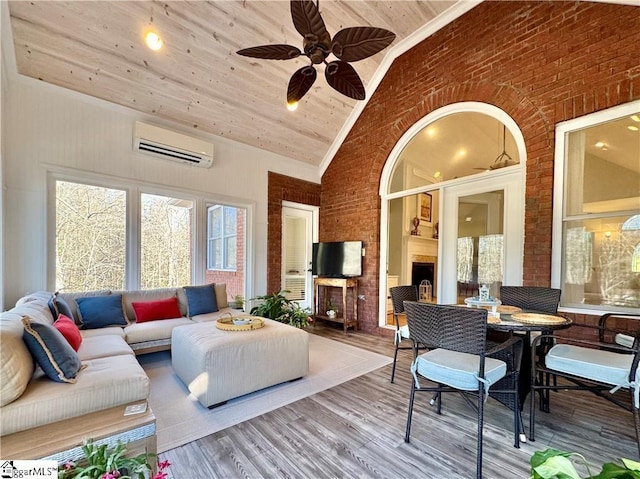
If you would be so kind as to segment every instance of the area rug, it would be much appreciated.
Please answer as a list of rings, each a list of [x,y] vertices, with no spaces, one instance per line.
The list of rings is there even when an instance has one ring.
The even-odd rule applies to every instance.
[[[169,351],[142,355],[138,358],[151,380],[151,391],[149,403],[156,417],[157,427],[158,452],[161,453],[260,415],[335,386],[389,364],[392,362],[392,358],[311,334],[309,334],[309,374],[303,379],[270,387],[229,401],[224,405],[211,410],[202,406],[175,374],[172,369]]]

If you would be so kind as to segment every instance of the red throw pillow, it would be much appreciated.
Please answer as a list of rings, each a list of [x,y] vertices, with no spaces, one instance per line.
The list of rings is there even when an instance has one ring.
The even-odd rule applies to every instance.
[[[67,341],[72,348],[77,352],[82,342],[82,336],[79,329],[72,319],[67,316],[63,314],[59,314],[58,319],[52,324],[63,336]]]
[[[143,302],[132,302],[132,306],[134,310],[136,318],[136,322],[140,323],[150,321],[156,320],[180,318],[182,316],[179,308],[177,298],[173,297],[167,299]]]

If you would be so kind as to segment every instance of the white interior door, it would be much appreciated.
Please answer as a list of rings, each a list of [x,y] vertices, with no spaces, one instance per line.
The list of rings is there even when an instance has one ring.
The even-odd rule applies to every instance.
[[[285,295],[290,299],[299,303],[301,307],[311,307],[313,295],[313,284],[311,272],[312,247],[317,238],[317,208],[304,205],[289,204],[282,207],[282,270],[281,274],[282,282],[282,290],[290,291]]]
[[[502,284],[511,285],[522,285],[524,237],[524,212],[522,184],[519,172],[492,178],[487,178],[486,181],[469,183],[444,188],[441,215],[440,242],[438,281],[439,286],[438,302],[442,304],[458,304],[458,237],[478,237],[482,235],[503,234],[503,269]],[[469,227],[462,223],[473,220],[472,214],[465,214],[465,208],[469,208],[477,214],[479,210],[484,210],[483,229],[475,232],[464,232]]]

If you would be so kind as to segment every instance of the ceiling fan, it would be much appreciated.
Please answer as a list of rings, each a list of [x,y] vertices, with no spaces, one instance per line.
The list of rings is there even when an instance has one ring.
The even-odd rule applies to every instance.
[[[292,18],[295,28],[303,36],[303,51],[294,46],[283,44],[265,45],[247,48],[237,51],[239,55],[262,59],[281,60],[294,59],[304,54],[312,63],[297,70],[290,79],[287,91],[287,105],[295,105],[309,90],[315,81],[317,74],[314,65],[325,63],[325,76],[328,84],[340,93],[356,100],[365,100],[365,89],[360,78],[355,70],[349,63],[367,58],[381,51],[394,41],[395,34],[385,29],[372,27],[354,27],[342,29],[331,38],[318,9],[319,0],[316,4],[311,0],[291,0],[290,5]],[[327,62],[327,57],[332,53],[338,60]]]
[[[508,166],[512,166],[518,164],[518,161],[513,159],[506,151],[506,125],[503,124],[503,133],[502,137],[503,141],[503,147],[502,151],[496,158],[492,164],[487,167],[483,168],[473,168],[476,170],[484,170],[484,171],[501,169]]]

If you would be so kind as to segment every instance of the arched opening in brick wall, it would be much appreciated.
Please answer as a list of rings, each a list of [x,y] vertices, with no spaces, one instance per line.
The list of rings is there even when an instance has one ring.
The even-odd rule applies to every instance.
[[[479,102],[460,102],[434,110],[411,126],[393,148],[383,169],[380,184],[381,207],[380,292],[396,284],[416,284],[420,278],[414,278],[415,265],[430,257],[434,272],[433,278],[428,278],[434,301],[440,303],[457,303],[478,292],[478,271],[485,279],[489,278],[479,266],[487,252],[479,256],[480,245],[487,246],[489,237],[500,235],[502,257],[490,258],[493,269],[490,286],[496,293],[500,284],[521,285],[523,276],[525,173],[526,148],[520,128],[508,114],[493,105]],[[459,239],[469,239],[467,246],[469,275],[461,275],[465,260],[460,258]],[[389,325],[386,295],[380,295],[379,326]]]

